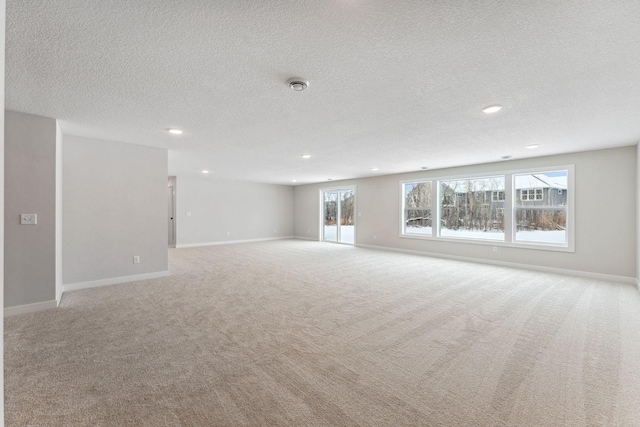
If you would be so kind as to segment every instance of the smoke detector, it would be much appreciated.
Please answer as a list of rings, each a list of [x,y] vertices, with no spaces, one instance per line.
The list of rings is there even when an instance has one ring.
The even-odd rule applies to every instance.
[[[309,84],[309,82],[303,79],[299,78],[292,78],[287,81],[287,85],[292,89],[295,91],[302,91],[308,88]]]

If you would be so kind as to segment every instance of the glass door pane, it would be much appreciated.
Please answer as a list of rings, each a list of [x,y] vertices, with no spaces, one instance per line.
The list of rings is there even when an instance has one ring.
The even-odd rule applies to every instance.
[[[339,231],[338,235],[340,243],[354,244],[355,227],[354,220],[354,194],[353,190],[342,190],[339,192],[340,200],[340,212]]]
[[[338,191],[332,191],[330,192],[323,192],[323,210],[324,214],[323,225],[323,240],[327,241],[338,242]]]

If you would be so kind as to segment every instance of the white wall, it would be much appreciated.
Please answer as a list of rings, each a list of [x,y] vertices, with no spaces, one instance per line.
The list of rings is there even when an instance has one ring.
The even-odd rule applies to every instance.
[[[177,246],[235,241],[284,237],[293,235],[293,189],[289,186],[251,183],[247,182],[220,180],[212,176],[197,177],[189,176],[177,176]],[[186,215],[191,211],[191,216]]]
[[[167,271],[167,150],[163,149],[65,135],[63,149],[64,186],[63,191],[63,281],[65,286],[145,274]],[[141,264],[133,264],[133,256],[141,256]]]
[[[5,248],[4,295],[6,308],[50,302],[55,300],[56,203],[56,120],[28,114],[6,111],[5,116]],[[20,225],[20,213],[37,214],[37,225]]]
[[[357,219],[356,242],[360,244],[380,246],[397,249],[437,253],[442,255],[475,258],[481,260],[515,263],[636,278],[636,146],[620,148],[462,167],[302,186],[295,187],[295,236],[319,239],[319,188],[343,185],[357,185],[357,210],[362,214]],[[460,175],[540,167],[566,165],[575,164],[575,220],[575,253],[560,252],[506,247],[500,247],[497,253],[492,253],[492,246],[454,242],[399,238],[400,216],[400,181],[407,179]]]
[[[640,292],[640,141],[636,148],[636,171],[637,169],[636,178],[636,237],[635,235],[636,241],[636,284]]]

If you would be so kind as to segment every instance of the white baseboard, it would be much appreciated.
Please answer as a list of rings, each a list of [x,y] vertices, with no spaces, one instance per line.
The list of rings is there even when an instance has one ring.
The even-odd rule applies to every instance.
[[[124,276],[99,280],[67,284],[63,285],[63,292],[73,291],[77,290],[93,288],[111,285],[152,279],[169,276],[169,271],[162,271],[136,275]]]
[[[530,270],[551,273],[581,277],[600,280],[609,281],[632,284],[637,284],[637,279],[633,277],[606,274],[573,270],[524,264],[509,262],[451,255],[438,253],[401,249],[379,246],[362,244],[358,244],[354,246],[365,248],[425,256],[448,259],[485,264]]]
[[[637,279],[635,279],[635,284],[639,292],[640,292],[640,281]]]
[[[58,301],[54,300],[36,303],[23,305],[4,308],[4,317],[9,317],[17,315],[32,313],[46,310],[53,309],[58,307]]]
[[[281,236],[283,237],[265,238],[252,239],[240,240],[233,240],[212,242],[208,242],[188,244],[177,244],[175,248],[187,248],[196,247],[211,246],[232,244],[236,244],[257,242],[278,240],[293,239],[295,236]]]
[[[306,240],[315,241],[319,241],[319,239],[318,238],[302,236],[293,236],[294,239]]]

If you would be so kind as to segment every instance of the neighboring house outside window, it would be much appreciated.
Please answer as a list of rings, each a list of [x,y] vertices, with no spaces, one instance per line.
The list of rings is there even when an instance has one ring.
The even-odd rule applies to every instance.
[[[493,191],[492,194],[492,200],[493,202],[504,201],[505,199],[505,192],[503,191]]]

